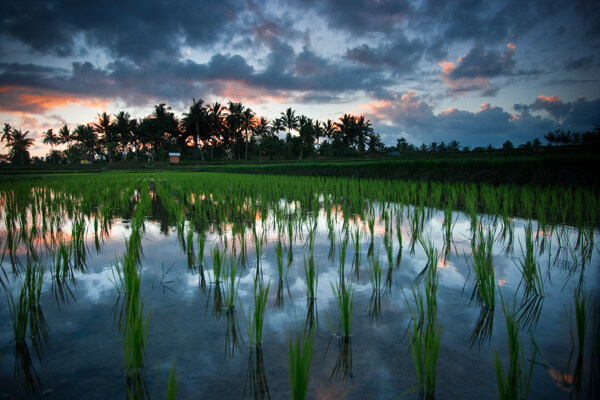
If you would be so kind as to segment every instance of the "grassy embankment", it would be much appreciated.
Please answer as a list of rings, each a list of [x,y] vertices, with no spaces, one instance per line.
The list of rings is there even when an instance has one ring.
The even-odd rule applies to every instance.
[[[277,175],[322,176],[334,176],[360,178],[378,178],[408,180],[421,180],[447,182],[464,182],[498,184],[525,184],[600,187],[600,175],[593,173],[600,169],[600,156],[595,149],[564,149],[556,148],[546,148],[540,153],[533,153],[519,150],[512,152],[495,151],[482,153],[409,154],[404,156],[388,157],[340,159],[311,159],[296,161],[264,161],[260,163],[254,161],[232,160],[214,162],[204,161],[185,161],[179,164],[171,165],[167,162],[132,162],[96,163],[88,165],[29,165],[24,167],[0,166],[0,176],[20,176],[53,173],[96,173],[108,171],[164,171],[222,172]]]

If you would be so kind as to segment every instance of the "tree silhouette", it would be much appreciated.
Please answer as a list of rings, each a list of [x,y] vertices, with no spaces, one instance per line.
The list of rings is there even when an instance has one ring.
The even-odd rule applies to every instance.
[[[297,116],[295,116],[295,112],[291,109],[293,108],[289,108],[284,112],[286,113],[281,112],[281,122],[283,126],[284,127],[288,130],[288,134],[291,135],[291,131],[293,130],[297,130],[299,126],[299,120]]]
[[[193,137],[194,148],[198,148],[198,144],[201,143],[200,152],[201,159],[204,160],[203,153],[203,146],[209,137],[210,127],[208,119],[208,112],[203,106],[203,102],[200,98],[197,102],[194,98],[193,102],[184,115],[182,120],[182,124],[186,133],[186,137]]]
[[[245,158],[247,161],[248,155],[248,147],[249,135],[252,130],[256,125],[257,123],[254,112],[249,108],[245,108],[241,115],[240,124],[240,129],[244,132],[245,150]]]
[[[58,135],[60,139],[60,144],[65,144],[70,145],[73,139],[71,135],[71,134],[70,130],[66,124],[58,130]]]
[[[34,145],[35,140],[27,137],[29,131],[24,132],[24,133],[20,130],[12,129],[10,133],[6,137],[7,144],[6,146],[10,148],[9,156],[14,164],[18,162],[22,165],[29,163],[30,159],[29,148]],[[3,138],[4,141],[4,135]]]

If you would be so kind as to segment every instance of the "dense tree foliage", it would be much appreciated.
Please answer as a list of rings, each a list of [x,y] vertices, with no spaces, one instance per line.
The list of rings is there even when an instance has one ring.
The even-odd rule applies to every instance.
[[[131,117],[129,113],[121,111],[114,115],[104,112],[97,115],[96,121],[71,128],[64,124],[55,134],[52,128],[43,133],[43,143],[49,145],[51,149],[46,158],[54,163],[66,161],[77,162],[83,157],[105,161],[111,163],[115,161],[165,161],[169,152],[178,152],[187,160],[238,159],[300,159],[317,156],[330,157],[372,155],[382,154],[395,155],[423,152],[439,153],[444,152],[494,151],[494,146],[480,147],[461,146],[458,141],[424,143],[418,147],[410,143],[403,137],[399,137],[395,146],[385,146],[367,118],[344,113],[337,121],[318,121],[303,115],[297,115],[295,110],[288,108],[272,121],[257,116],[253,110],[240,103],[229,101],[226,106],[216,102],[207,105],[201,100],[193,99],[192,103],[179,119],[166,104],[162,103],[155,106],[149,116],[137,119]],[[1,140],[9,150],[8,160],[15,164],[25,164],[31,161],[29,150],[35,141],[27,134],[5,123]],[[594,130],[582,133],[558,130],[543,136],[549,146],[581,145],[586,146],[600,144],[600,126],[596,125]],[[543,145],[539,139],[517,146],[526,149],[539,150]],[[508,139],[502,146],[503,150],[512,150],[516,147]],[[64,150],[55,150],[58,145],[65,145]]]

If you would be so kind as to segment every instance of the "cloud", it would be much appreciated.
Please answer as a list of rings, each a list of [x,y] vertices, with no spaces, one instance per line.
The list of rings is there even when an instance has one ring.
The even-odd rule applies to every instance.
[[[393,43],[385,43],[375,47],[365,44],[360,45],[347,50],[346,55],[348,59],[368,66],[377,67],[389,67],[395,75],[399,75],[406,72],[414,71],[426,50],[426,46],[424,42],[418,39],[409,40],[403,34],[397,34]]]
[[[593,55],[579,58],[576,59],[570,58],[563,63],[565,71],[569,72],[574,71],[585,71],[590,69],[593,65]]]
[[[493,95],[497,89],[491,84],[490,79],[502,76],[512,75],[515,68],[515,64],[513,57],[515,46],[510,43],[503,52],[491,50],[485,50],[482,45],[477,45],[470,50],[467,54],[459,59],[457,64],[447,61],[443,61],[438,64],[442,67],[442,78],[449,88],[451,94],[463,94],[474,91],[484,91],[488,95]]]
[[[563,125],[565,129],[576,130],[583,130],[590,129],[592,125],[600,123],[600,99],[589,101],[585,97],[581,97],[573,102],[565,102],[555,95],[551,96],[540,95],[530,104],[515,104],[515,110],[527,116],[531,115],[531,112],[542,111],[554,121]]]
[[[430,105],[412,90],[402,95],[397,95],[390,100],[380,100],[361,107],[371,121],[376,130],[384,132],[389,136],[402,135],[409,138],[415,144],[455,140],[473,146],[492,144],[497,147],[507,140],[520,144],[541,137],[549,131],[557,129],[568,129],[576,131],[583,131],[592,128],[594,123],[600,120],[600,99],[589,101],[583,98],[571,103],[565,103],[556,97],[547,97],[541,96],[528,106],[515,104],[516,113],[510,113],[500,107],[485,103],[475,112],[453,108],[434,113]],[[561,116],[561,121],[538,115],[533,115],[528,111],[541,108]]]
[[[246,10],[239,3],[228,0],[224,0],[217,3],[209,0],[187,0],[179,1],[175,4],[158,0],[150,0],[142,2],[125,2],[113,0],[98,2],[83,2],[75,0],[57,1],[59,2],[39,1],[3,2],[0,6],[0,15],[4,16],[0,25],[0,35],[19,41],[39,53],[57,55],[62,57],[82,54],[94,47],[110,53],[115,57],[142,63],[159,58],[180,57],[179,50],[181,45],[205,47],[230,37],[236,29],[237,16]]]

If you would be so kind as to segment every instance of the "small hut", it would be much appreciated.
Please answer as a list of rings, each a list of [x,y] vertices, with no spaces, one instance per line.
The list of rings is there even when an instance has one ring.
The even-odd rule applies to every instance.
[[[180,153],[168,153],[169,157],[169,161],[171,164],[178,163],[179,163],[180,155]]]
[[[88,164],[93,162],[94,158],[93,154],[87,153],[81,153],[79,157],[81,165],[82,164]]]

